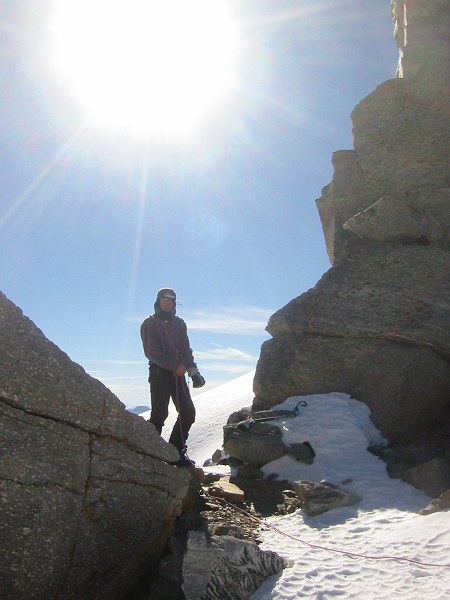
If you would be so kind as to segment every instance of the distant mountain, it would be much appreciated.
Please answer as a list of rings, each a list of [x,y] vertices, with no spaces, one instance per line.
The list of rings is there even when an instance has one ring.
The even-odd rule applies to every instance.
[[[133,408],[127,408],[128,411],[135,414],[140,414],[142,413],[150,410],[150,407],[148,406],[137,406]]]

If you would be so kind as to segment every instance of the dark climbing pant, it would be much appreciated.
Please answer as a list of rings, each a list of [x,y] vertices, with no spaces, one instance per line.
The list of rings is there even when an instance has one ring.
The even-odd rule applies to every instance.
[[[181,454],[185,449],[190,428],[195,421],[195,408],[186,381],[185,377],[176,377],[174,373],[155,365],[151,365],[149,378],[151,398],[151,412],[150,421],[155,427],[160,435],[169,411],[169,402],[171,397],[178,414],[177,419],[170,436],[169,443],[173,444]]]

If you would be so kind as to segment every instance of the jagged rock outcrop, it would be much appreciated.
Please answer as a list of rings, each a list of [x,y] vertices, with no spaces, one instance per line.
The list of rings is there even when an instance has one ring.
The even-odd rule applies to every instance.
[[[120,598],[145,567],[160,557],[180,512],[190,481],[189,470],[173,467],[167,463],[179,458],[175,448],[163,441],[154,428],[140,417],[126,411],[122,403],[102,384],[88,375],[45,336],[16,306],[0,293],[0,434],[1,440],[0,485],[0,535],[2,550],[0,570],[0,590],[3,599],[61,599]]]
[[[260,550],[255,543],[236,539],[230,536],[213,536],[209,537],[203,532],[191,531],[188,538],[188,542],[183,564],[183,590],[187,600],[245,600],[250,597],[267,578],[277,573],[287,566],[287,562],[274,552]]]
[[[432,422],[450,402],[450,176],[448,152],[450,145],[450,0],[400,0],[391,2],[395,35],[400,51],[397,78],[382,84],[356,107],[352,114],[354,149],[338,151],[333,156],[334,173],[332,182],[324,188],[317,204],[332,267],[313,288],[271,316],[267,329],[273,338],[263,344],[254,382],[254,410],[271,407],[290,396],[337,391],[348,393],[369,405],[376,425],[391,442],[413,439],[418,432]]]

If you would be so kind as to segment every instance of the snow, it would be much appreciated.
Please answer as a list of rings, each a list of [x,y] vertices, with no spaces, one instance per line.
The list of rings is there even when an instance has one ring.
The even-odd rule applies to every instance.
[[[424,516],[417,513],[432,501],[428,496],[403,481],[388,478],[384,462],[366,450],[368,445],[386,443],[372,423],[368,407],[344,394],[333,393],[290,398],[276,408],[292,409],[303,401],[298,408],[298,416],[280,419],[284,441],[288,443],[309,441],[317,453],[313,465],[304,465],[288,457],[281,458],[264,467],[265,474],[276,474],[280,479],[330,482],[362,498],[356,505],[334,509],[312,518],[301,510],[287,516],[264,519],[261,528],[262,549],[275,551],[286,559],[290,565],[283,572],[269,579],[251,596],[251,600],[308,598],[318,600],[337,598],[344,599],[378,600],[382,598],[439,600],[450,597],[450,521],[448,512],[444,511]],[[254,371],[231,382],[195,397],[197,418],[188,441],[189,455],[200,465],[222,446],[222,429],[231,413],[253,403],[252,384]],[[169,420],[162,435],[170,435],[171,425]]]

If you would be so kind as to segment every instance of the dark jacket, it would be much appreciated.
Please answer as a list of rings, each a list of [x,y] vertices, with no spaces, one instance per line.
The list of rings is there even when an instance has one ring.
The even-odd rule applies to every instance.
[[[185,365],[188,369],[196,366],[187,333],[187,326],[183,319],[174,315],[168,320],[164,320],[162,317],[155,314],[148,317],[143,321],[140,330],[141,337],[145,354],[149,361],[149,364],[155,364],[170,371],[176,371],[180,364]]]

